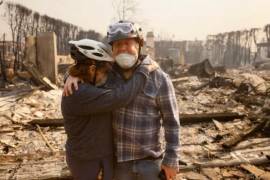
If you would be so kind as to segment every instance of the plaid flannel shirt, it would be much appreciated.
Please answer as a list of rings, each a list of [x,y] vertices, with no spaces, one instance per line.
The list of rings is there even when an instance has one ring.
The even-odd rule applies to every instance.
[[[179,112],[177,102],[173,85],[168,75],[163,72],[160,68],[159,68],[150,74],[143,90],[130,104],[123,108],[119,109],[113,113],[113,125],[116,151],[117,161],[122,162],[150,157],[158,157],[164,154],[162,165],[163,164],[171,167],[178,168],[179,153],[180,145],[180,127]],[[117,86],[117,82],[121,82],[124,81],[119,74],[114,76],[113,84]],[[148,55],[142,62],[142,64],[150,64],[152,60]],[[161,132],[164,132],[165,136],[165,153],[161,143],[163,136]],[[160,130],[163,126],[164,131]]]

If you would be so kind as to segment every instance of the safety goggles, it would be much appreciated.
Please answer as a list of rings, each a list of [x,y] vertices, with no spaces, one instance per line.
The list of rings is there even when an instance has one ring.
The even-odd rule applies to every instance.
[[[133,31],[133,28],[131,23],[118,23],[116,24],[115,24],[111,26],[109,26],[108,33],[111,35],[115,34],[119,32],[125,33],[129,33]]]

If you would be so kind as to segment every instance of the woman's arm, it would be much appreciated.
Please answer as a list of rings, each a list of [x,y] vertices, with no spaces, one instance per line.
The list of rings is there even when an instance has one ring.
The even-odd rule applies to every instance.
[[[149,71],[146,67],[140,66],[138,70],[134,74],[132,78],[126,83],[121,85],[115,89],[106,89],[98,88],[89,84],[80,84],[78,90],[73,92],[72,96],[62,97],[62,111],[69,114],[82,116],[91,114],[96,113],[104,112],[108,112],[124,106],[130,103],[138,94],[142,89],[148,77]]]

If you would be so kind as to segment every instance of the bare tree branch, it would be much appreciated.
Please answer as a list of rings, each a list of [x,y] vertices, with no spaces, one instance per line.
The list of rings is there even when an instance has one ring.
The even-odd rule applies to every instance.
[[[138,9],[138,7],[139,3],[135,0],[113,0],[112,3],[113,8],[117,17],[115,18],[118,20],[134,20],[134,18]]]

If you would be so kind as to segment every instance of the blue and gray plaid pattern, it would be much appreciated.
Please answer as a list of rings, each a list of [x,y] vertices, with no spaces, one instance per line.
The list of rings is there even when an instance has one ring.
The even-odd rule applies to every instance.
[[[114,117],[113,125],[116,150],[116,154],[118,162],[122,162],[150,157],[159,157],[164,153],[163,164],[172,167],[178,168],[179,153],[180,145],[180,129],[179,112],[176,98],[173,85],[168,75],[164,73],[161,69],[157,69],[150,74],[144,88],[143,92],[140,92],[138,96],[127,106],[119,109],[113,113]],[[165,151],[162,147],[162,142],[163,137],[161,132],[165,133]],[[151,63],[151,60],[148,56],[143,62],[143,64]],[[119,76],[117,82],[121,81]],[[161,130],[163,126],[164,131]]]

